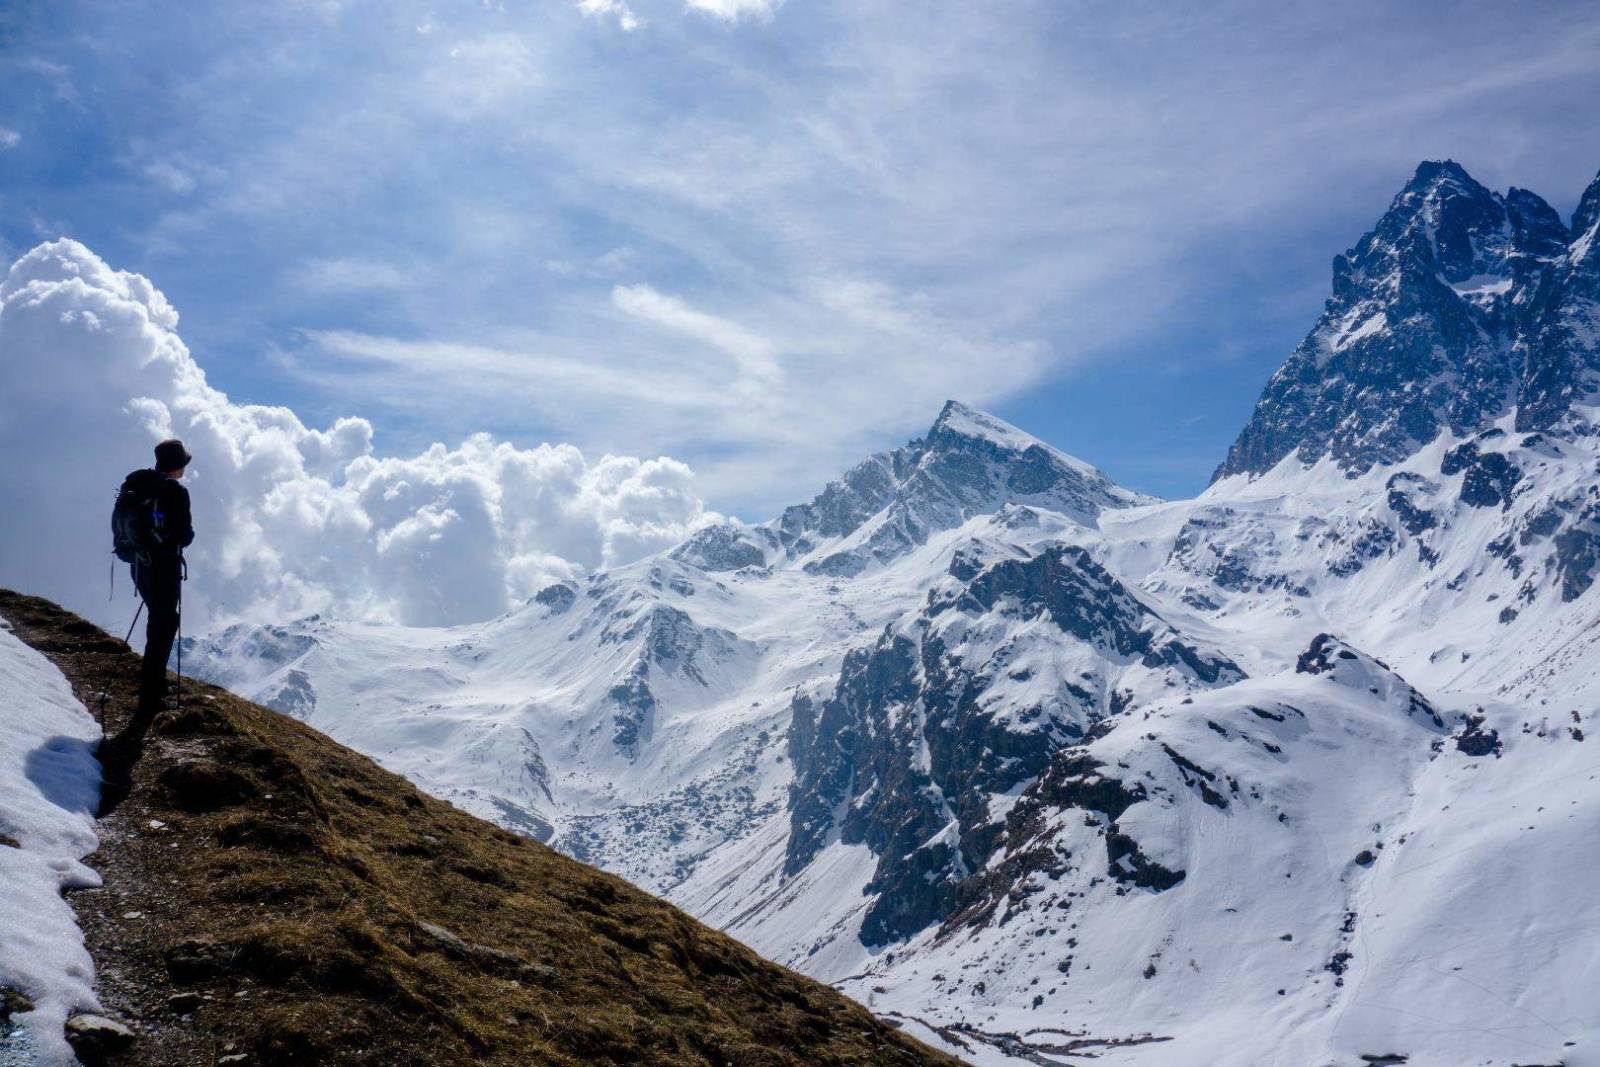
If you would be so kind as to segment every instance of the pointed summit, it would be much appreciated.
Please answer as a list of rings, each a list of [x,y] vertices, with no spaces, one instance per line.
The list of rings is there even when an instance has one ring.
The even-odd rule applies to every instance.
[[[1437,188],[1448,183],[1453,183],[1464,190],[1489,192],[1472,178],[1462,165],[1451,159],[1434,161],[1427,160],[1420,162],[1412,178],[1402,192],[1418,192]]]
[[[1034,446],[1047,447],[1039,439],[992,415],[952,399],[946,402],[928,435],[929,441],[949,436],[986,441],[1007,450],[1022,451]]]
[[[1487,426],[1517,402],[1525,349],[1567,249],[1568,232],[1547,202],[1521,189],[1502,197],[1476,182],[1457,162],[1424,161],[1373,229],[1334,262],[1332,294],[1319,321],[1267,385],[1253,415],[1214,476],[1263,473],[1293,453],[1305,464],[1327,456],[1352,475],[1411,454],[1446,430],[1465,436]]]
[[[1582,246],[1582,253],[1587,254],[1593,251],[1596,244],[1596,231],[1600,226],[1600,172],[1595,177],[1581,197],[1573,218],[1571,233],[1576,243]],[[1574,260],[1581,259],[1583,255],[1575,255]]]
[[[998,418],[953,400],[946,403],[927,435],[900,449],[868,458],[808,503],[787,509],[777,524],[788,557],[808,557],[807,570],[836,575],[855,574],[874,563],[887,562],[926,542],[932,533],[957,527],[973,516],[994,513],[1009,503],[1024,503],[1056,511],[1086,525],[1094,525],[1101,510],[1149,502],[1151,498],[1123,489],[1091,465],[1065,454]]]
[[[705,528],[672,552],[673,557],[708,570],[727,570],[799,560],[807,571],[838,576],[855,575],[875,563],[886,563],[927,542],[934,533],[955,528],[974,516],[993,514],[1013,502],[1051,510],[1085,525],[1094,525],[1102,510],[1151,503],[1156,499],[1123,488],[1093,466],[1056,449],[1003,420],[952,399],[945,404],[927,434],[895,450],[873,455],[831,482],[809,502],[788,507],[776,521],[751,528],[734,524]]]
[[[991,414],[952,399],[947,401],[922,443],[927,453],[920,462],[927,469],[939,467],[941,457],[954,453],[983,453],[990,461],[1007,463],[1020,468],[1040,468],[1041,478],[1014,480],[1016,485],[1045,484],[1055,480],[1059,471],[1071,471],[1075,476],[1088,482],[1114,485],[1109,477],[1093,465],[1059,450],[1031,434]],[[1131,499],[1140,496],[1115,487]],[[1139,498],[1140,502],[1148,502],[1148,498]]]

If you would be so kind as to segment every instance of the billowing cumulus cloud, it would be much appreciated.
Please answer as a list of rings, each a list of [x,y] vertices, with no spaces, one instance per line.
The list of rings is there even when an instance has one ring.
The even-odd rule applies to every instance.
[[[43,243],[16,262],[0,287],[0,494],[8,515],[0,539],[0,584],[50,596],[107,622],[128,614],[127,581],[116,604],[107,604],[110,505],[123,473],[147,463],[155,440],[179,435],[196,457],[187,482],[194,497],[199,539],[189,554],[192,578],[185,592],[185,617],[191,633],[234,617],[280,618],[321,610],[416,625],[441,625],[492,617],[551,582],[634,559],[679,540],[710,515],[696,494],[690,469],[676,460],[608,456],[592,461],[567,443],[520,448],[479,433],[452,448],[439,443],[411,457],[380,457],[366,419],[343,417],[325,429],[309,428],[287,408],[237,403],[212,386],[178,334],[178,313],[145,277],[112,269],[77,241]]]

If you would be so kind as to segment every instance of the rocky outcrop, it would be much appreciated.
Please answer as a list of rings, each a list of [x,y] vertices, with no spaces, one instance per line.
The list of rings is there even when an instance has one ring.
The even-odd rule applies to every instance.
[[[1465,437],[1514,410],[1518,430],[1546,429],[1563,423],[1575,404],[1594,394],[1600,377],[1600,314],[1600,251],[1594,238],[1600,207],[1600,178],[1585,195],[1569,229],[1546,202],[1524,189],[1496,195],[1476,182],[1456,162],[1424,162],[1373,230],[1333,263],[1333,292],[1318,323],[1267,385],[1253,415],[1213,477],[1263,473],[1291,454],[1307,464],[1327,455],[1352,475],[1404,458],[1446,431]],[[1467,490],[1475,500],[1504,499],[1504,473],[1491,458]]]
[[[1003,836],[1006,823],[991,814],[990,800],[1041,779],[1056,754],[1129,705],[1142,686],[1154,691],[1193,689],[1237,681],[1244,673],[1226,657],[1182,637],[1079,546],[1055,545],[1033,556],[1012,556],[978,566],[979,553],[954,553],[951,581],[930,592],[926,607],[909,623],[886,630],[872,647],[848,654],[831,696],[795,695],[789,750],[795,766],[786,872],[798,873],[833,839],[867,845],[878,859],[860,935],[868,945],[896,940],[948,917],[962,905],[962,883],[984,867]],[[1140,885],[1170,884],[1175,876],[1146,859],[1131,840],[1108,839],[1116,869]],[[1023,636],[995,643],[976,635],[986,624],[1013,627]]]

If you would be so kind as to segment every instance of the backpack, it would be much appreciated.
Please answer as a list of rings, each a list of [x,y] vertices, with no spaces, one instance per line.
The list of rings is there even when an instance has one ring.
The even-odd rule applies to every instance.
[[[113,552],[122,562],[149,564],[153,552],[163,543],[161,514],[158,507],[158,497],[165,476],[154,470],[144,469],[131,472],[124,480],[116,498],[112,516]]]

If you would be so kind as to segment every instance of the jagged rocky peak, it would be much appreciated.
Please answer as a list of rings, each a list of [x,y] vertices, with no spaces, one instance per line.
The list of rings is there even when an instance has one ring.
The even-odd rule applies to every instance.
[[[1059,493],[1089,509],[1124,506],[1150,499],[1118,486],[1094,466],[1053,448],[1036,437],[992,415],[952,400],[946,403],[926,437],[907,447],[917,453],[917,470],[928,474],[952,489],[965,488],[977,494],[987,494],[998,505],[1037,496]],[[997,470],[982,470],[972,461],[981,459],[997,466]]]
[[[1550,205],[1531,191],[1514,188],[1503,196],[1484,188],[1454,161],[1422,163],[1373,229],[1333,263],[1332,293],[1316,325],[1267,384],[1257,408],[1213,478],[1266,472],[1291,454],[1306,464],[1330,456],[1351,476],[1404,458],[1445,432],[1467,437],[1515,410],[1521,429],[1550,429],[1594,389],[1596,278],[1581,271],[1585,228],[1600,211],[1600,194],[1591,186],[1569,229]]]
[[[1592,258],[1598,250],[1596,246],[1597,230],[1600,230],[1600,173],[1596,174],[1583,195],[1575,212],[1571,230],[1575,241],[1573,249],[1574,259]]]
[[[1516,423],[1519,431],[1544,431],[1584,427],[1580,407],[1595,404],[1600,394],[1600,175],[1596,176],[1584,193],[1575,212],[1560,285],[1552,288],[1538,333],[1531,343]]]
[[[1093,466],[1066,454],[998,418],[953,400],[946,403],[927,434],[898,449],[871,456],[828,485],[810,501],[787,508],[777,521],[756,527],[730,523],[700,531],[672,553],[675,559],[711,570],[731,570],[799,559],[810,572],[838,576],[855,575],[874,563],[885,563],[926,542],[931,533],[954,528],[975,515],[996,513],[1009,504],[1039,505],[1089,525],[1103,509],[1147,503],[1153,499],[1120,487]]]
[[[875,454],[844,473],[808,502],[789,507],[773,522],[757,525],[730,522],[701,529],[669,554],[674,559],[712,572],[758,569],[789,560],[802,560],[810,572],[841,576],[857,574],[875,562],[886,562],[925,542],[931,533],[956,527],[974,515],[995,513],[1010,505],[1039,505],[1090,525],[1101,510],[1152,502],[1151,498],[1123,488],[1095,467],[1062,452],[997,417],[953,400],[947,402],[926,435],[892,451]]]

